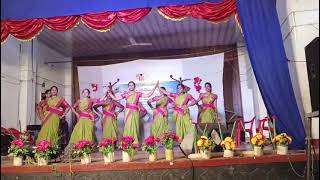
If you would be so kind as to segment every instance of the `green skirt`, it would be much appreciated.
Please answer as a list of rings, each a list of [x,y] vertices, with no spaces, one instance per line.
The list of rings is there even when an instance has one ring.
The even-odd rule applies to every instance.
[[[200,123],[214,123],[216,119],[216,114],[212,108],[210,108],[203,110],[200,114]]]
[[[75,144],[80,140],[87,140],[93,143],[94,141],[94,123],[87,118],[83,117],[81,117],[75,126],[72,133],[70,138],[70,142],[68,143]]]
[[[58,115],[56,114],[50,114],[45,124],[43,124],[39,133],[36,141],[36,145],[38,145],[40,141],[45,140],[49,141],[51,145],[59,145],[59,127],[60,119]]]
[[[125,116],[125,124],[124,129],[123,136],[130,136],[134,138],[134,143],[132,144],[139,145],[139,137],[140,135],[139,130],[139,126],[140,116],[138,111],[134,110],[131,110],[127,111],[126,109]],[[130,112],[131,111],[133,112]]]
[[[118,132],[117,134],[118,128],[117,121],[113,118],[109,116],[108,116],[103,119],[104,123],[103,132],[103,139],[108,138],[117,139],[117,136]]]
[[[168,116],[167,118],[167,116],[157,115],[154,118],[154,122],[152,123],[151,130],[151,134],[156,137],[160,138],[163,133],[165,133],[169,132]]]
[[[185,136],[193,130],[193,128],[190,115],[189,113],[184,114],[175,112],[174,111],[173,118],[176,124],[176,134],[179,138],[179,141],[183,140]]]

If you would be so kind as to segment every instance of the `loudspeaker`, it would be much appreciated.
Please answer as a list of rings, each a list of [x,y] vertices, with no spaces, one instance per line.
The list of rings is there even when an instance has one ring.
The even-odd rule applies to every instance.
[[[312,111],[316,111],[319,110],[319,37],[317,37],[312,41],[305,47],[305,51],[307,66],[308,76],[310,93],[311,99]]]

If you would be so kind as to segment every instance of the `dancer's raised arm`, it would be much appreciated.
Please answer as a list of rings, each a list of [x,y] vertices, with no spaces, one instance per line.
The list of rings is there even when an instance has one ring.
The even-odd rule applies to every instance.
[[[110,97],[114,100],[117,101],[121,100],[122,99],[124,98],[122,97],[118,97],[109,92],[108,92]]]
[[[157,83],[154,87],[150,92],[146,94],[142,94],[141,98],[142,97],[143,98],[147,98],[151,96],[151,94],[152,96],[155,90],[158,86],[159,85],[159,81],[157,81]]]
[[[159,92],[160,91],[164,94],[168,96],[170,96],[171,93],[167,91],[162,88],[159,88]]]

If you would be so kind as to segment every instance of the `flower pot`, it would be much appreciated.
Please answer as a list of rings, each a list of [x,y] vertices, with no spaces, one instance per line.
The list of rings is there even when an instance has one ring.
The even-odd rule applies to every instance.
[[[277,154],[280,155],[287,155],[288,153],[288,146],[285,146],[277,145]]]
[[[13,166],[22,166],[23,164],[23,157],[21,156],[14,156],[13,161]]]
[[[81,164],[90,164],[91,162],[91,156],[89,155],[85,155],[81,157]]]
[[[224,150],[224,151],[223,157],[230,158],[228,157],[233,157],[234,155],[234,151],[230,150]]]
[[[263,148],[258,146],[254,146],[254,151],[253,152],[254,156],[262,156],[263,154]]]
[[[166,160],[171,161],[174,159],[174,153],[172,149],[165,149],[165,156]]]
[[[44,166],[48,165],[48,159],[44,158],[38,158],[38,166]]]
[[[157,153],[150,153],[149,156],[149,161],[152,162],[156,161],[157,159]]]
[[[108,154],[104,155],[104,162],[106,163],[110,163],[115,161],[114,154],[114,152],[109,152],[111,153],[106,153]]]
[[[200,154],[202,159],[210,159],[211,157],[211,151],[206,149],[204,150],[200,150]]]
[[[123,151],[122,152],[122,161],[125,162],[131,162],[132,160],[132,158],[127,152]]]

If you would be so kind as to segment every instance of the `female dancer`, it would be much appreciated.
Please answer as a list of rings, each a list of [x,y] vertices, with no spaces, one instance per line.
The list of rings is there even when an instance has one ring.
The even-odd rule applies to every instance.
[[[170,103],[173,103],[173,101],[165,94],[161,91],[160,92],[160,96],[153,97],[153,98],[148,100],[147,102],[151,109],[153,109],[153,122],[151,128],[151,134],[156,137],[161,137],[162,134],[165,133],[169,132],[168,115],[167,105]],[[152,106],[151,102],[156,102],[156,106],[154,107]],[[163,87],[160,87],[160,89],[167,90]]]
[[[217,100],[218,96],[216,94],[212,93],[212,87],[211,83],[207,82],[205,84],[205,88],[206,92],[204,93],[200,93],[199,97],[197,101],[197,102],[202,101],[202,105],[198,105],[199,109],[199,114],[198,118],[202,124],[206,124],[206,132],[205,132],[207,136],[210,134],[214,136],[213,138],[216,144],[220,144],[222,138],[222,133],[220,123],[218,119],[217,104]],[[214,123],[217,122],[220,134],[220,135],[214,130],[212,125],[208,125],[208,123]]]
[[[159,88],[160,91],[165,94],[173,98],[174,98],[174,110],[173,119],[176,124],[176,133],[179,137],[179,141],[181,142],[187,134],[192,132],[194,129],[192,125],[192,121],[190,115],[189,107],[195,105],[196,103],[195,99],[189,94],[185,92],[185,86],[182,84],[178,84],[177,89],[178,89],[178,93],[170,93],[163,89]]]
[[[211,83],[207,82],[205,84],[205,88],[206,92],[204,93],[200,93],[199,97],[197,101],[197,102],[202,101],[202,105],[200,107],[200,116],[199,114],[200,123],[214,123],[217,119],[217,100],[218,96],[217,95],[212,93],[212,88]]]
[[[42,123],[43,123],[43,119],[47,113],[48,111],[48,107],[47,103],[48,99],[52,96],[51,95],[50,89],[49,89],[45,91],[45,97],[43,97],[41,101],[39,103],[36,109],[36,114],[39,119],[41,122]]]
[[[159,82],[157,82],[157,83],[153,89],[149,93],[145,94],[135,91],[135,83],[131,80],[128,84],[129,90],[128,92],[124,92],[121,96],[122,97],[116,97],[112,94],[110,92],[110,96],[113,100],[117,101],[123,99],[127,100],[126,101],[125,118],[125,124],[124,129],[123,136],[132,136],[134,139],[134,143],[133,143],[135,147],[139,147],[139,135],[140,137],[139,129],[140,113],[139,102],[139,98],[147,98],[151,96],[154,92]]]
[[[89,89],[84,89],[83,88],[82,93],[83,98],[75,103],[72,108],[71,108],[73,112],[77,117],[78,121],[75,126],[71,135],[69,144],[75,144],[80,140],[87,140],[93,143],[94,143],[94,120],[96,115],[92,110],[93,105],[98,102],[98,101],[99,100],[90,98],[90,93]]]
[[[39,133],[36,142],[37,145],[41,140],[47,140],[49,141],[51,145],[58,145],[59,141],[59,129],[60,119],[64,117],[68,112],[70,109],[70,105],[66,102],[64,98],[58,96],[58,89],[56,86],[52,86],[50,90],[51,92],[51,97],[47,100],[48,110],[48,111],[43,120],[41,129]]]
[[[102,106],[103,110],[102,117],[101,126],[103,130],[103,138],[108,138],[117,139],[118,132],[117,115],[123,111],[124,110],[124,106],[119,103],[120,102],[115,101],[111,98],[110,94],[114,95],[114,93],[112,89],[112,85],[111,87],[109,86],[106,94],[100,101],[95,108],[95,111],[99,111],[96,108],[100,106]],[[116,112],[116,108],[118,107],[119,108],[118,112]]]

